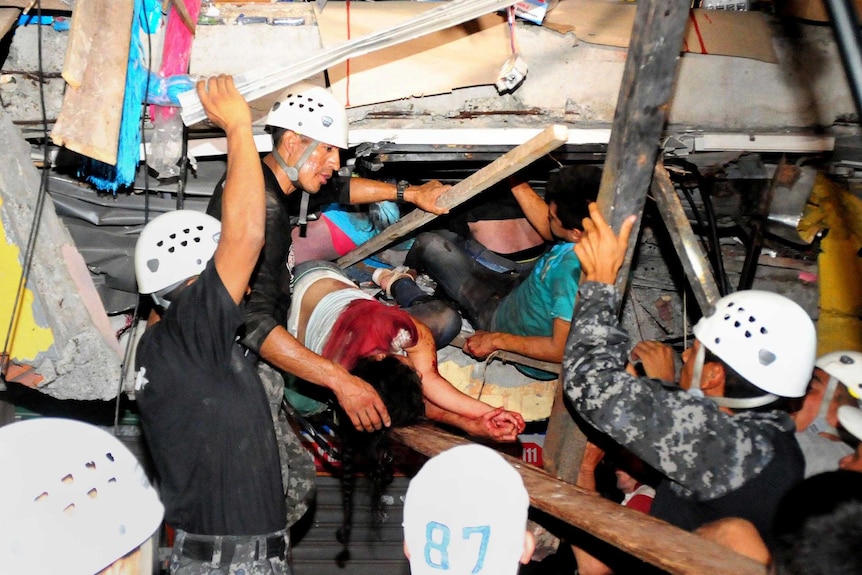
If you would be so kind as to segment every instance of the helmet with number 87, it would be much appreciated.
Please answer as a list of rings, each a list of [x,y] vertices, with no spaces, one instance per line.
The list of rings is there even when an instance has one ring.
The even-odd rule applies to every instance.
[[[499,453],[485,446],[470,444],[454,447],[428,460],[409,484],[404,503],[404,538],[412,575],[429,575],[444,572],[453,575],[516,575],[520,562],[528,561],[534,546],[533,534],[527,534],[526,527],[529,498],[520,475]]]

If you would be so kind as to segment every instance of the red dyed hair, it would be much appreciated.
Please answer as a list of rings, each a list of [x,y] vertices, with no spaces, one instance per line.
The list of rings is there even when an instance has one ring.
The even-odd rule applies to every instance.
[[[382,353],[389,354],[394,353],[393,341],[402,330],[406,330],[409,335],[409,343],[403,347],[413,346],[418,340],[418,332],[411,316],[399,308],[387,305],[375,300],[360,299],[352,302],[346,306],[333,326],[332,331],[322,351],[323,356],[351,370],[359,359]]]

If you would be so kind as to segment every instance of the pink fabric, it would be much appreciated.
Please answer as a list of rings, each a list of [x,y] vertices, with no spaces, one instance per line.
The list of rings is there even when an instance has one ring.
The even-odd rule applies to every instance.
[[[324,215],[321,215],[320,219],[324,221],[329,229],[334,250],[341,256],[345,255],[357,247],[357,244],[334,223]]]
[[[190,60],[193,36],[176,11],[175,7],[171,5],[169,12],[165,34],[161,66],[159,72],[162,77],[166,78],[171,76],[187,74]],[[159,106],[153,105],[150,110],[154,118],[170,119],[177,112],[179,108],[168,106]],[[201,0],[178,0],[184,3],[193,22],[197,22],[201,7]]]

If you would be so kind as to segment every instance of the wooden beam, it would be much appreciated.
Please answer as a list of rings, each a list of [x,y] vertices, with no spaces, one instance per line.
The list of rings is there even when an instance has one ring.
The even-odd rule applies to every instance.
[[[676,71],[676,64],[680,54],[690,8],[689,0],[639,0],[621,85],[598,197],[599,206],[608,221],[616,231],[629,214],[642,214],[656,161]],[[550,446],[545,468],[558,476],[572,480],[577,476],[585,439],[565,406],[554,406],[545,443]],[[624,264],[618,276],[617,287],[625,294],[636,243],[633,239],[629,246]],[[642,218],[639,218],[632,232],[632,238],[637,238]],[[551,467],[554,463],[566,461],[569,466],[561,468]],[[557,399],[565,400],[562,393]]]
[[[561,378],[558,382],[554,400],[548,422],[543,448],[543,466],[546,471],[569,483],[576,483],[587,441],[586,436],[576,423],[568,403],[565,398],[564,386]]]
[[[116,165],[130,42],[134,7],[134,0],[77,0],[73,15],[63,75],[68,84],[61,109],[50,136],[55,144],[111,165]]]
[[[0,8],[0,39],[4,38],[9,31],[15,24],[21,14],[21,10],[17,8]]]
[[[631,214],[642,214],[657,158],[676,73],[677,63],[682,47],[690,9],[689,0],[649,0],[638,2],[636,16],[619,95],[598,200],[603,213],[613,228],[617,230],[624,219]],[[627,284],[632,258],[637,242],[631,241],[625,263],[619,274],[617,285],[624,293]]]
[[[766,569],[763,565],[712,542],[643,513],[627,509],[619,504],[560,480],[538,468],[506,454],[502,454],[521,475],[533,507],[560,519],[571,525],[603,540],[640,559],[674,574],[693,574],[764,575]],[[430,424],[421,424],[412,427],[395,429],[391,432],[396,439],[418,452],[430,457],[457,445],[471,443],[466,439],[450,434]]]
[[[568,137],[568,128],[562,125],[551,125],[529,140],[518,146],[455,185],[438,198],[437,205],[450,210],[533,162],[566,142]],[[419,210],[415,210],[336,261],[339,266],[348,267],[381,250],[436,218],[436,215]]]

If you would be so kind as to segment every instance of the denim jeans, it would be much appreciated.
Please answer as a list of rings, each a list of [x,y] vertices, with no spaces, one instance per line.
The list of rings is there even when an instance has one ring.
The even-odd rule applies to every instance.
[[[405,260],[405,264],[431,277],[446,296],[460,307],[475,329],[494,330],[494,315],[500,303],[521,281],[521,277],[517,272],[503,273],[494,272],[476,261],[459,243],[455,234],[443,230],[419,234]]]

